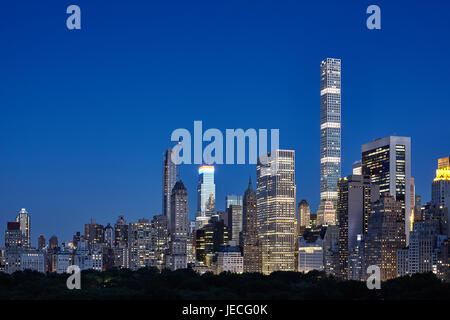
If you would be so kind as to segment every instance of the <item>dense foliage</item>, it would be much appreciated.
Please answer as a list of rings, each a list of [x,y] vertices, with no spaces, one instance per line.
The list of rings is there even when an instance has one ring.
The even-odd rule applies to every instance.
[[[277,272],[267,276],[259,274],[245,274],[241,275],[226,273],[215,275],[208,273],[200,275],[191,270],[180,270],[172,272],[167,270],[160,272],[155,269],[149,268],[136,271],[113,269],[105,272],[83,271],[81,276],[82,282],[82,290],[69,290],[66,286],[67,274],[43,274],[31,271],[17,272],[11,275],[0,273],[0,300],[13,299],[156,299],[160,300],[199,299],[211,300],[224,299],[346,299],[358,300],[379,299],[445,299],[450,300],[450,283],[442,283],[432,274],[418,274],[411,277],[404,277],[391,280],[383,283],[380,290],[368,290],[364,282],[352,281],[345,281],[327,276],[322,272],[313,271],[306,274],[294,272]]]

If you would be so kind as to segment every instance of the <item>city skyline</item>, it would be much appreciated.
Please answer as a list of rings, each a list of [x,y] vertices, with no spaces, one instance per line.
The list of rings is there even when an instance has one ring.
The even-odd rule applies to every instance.
[[[449,114],[447,85],[433,72],[449,67],[438,62],[449,53],[448,44],[444,44],[439,30],[431,35],[443,11],[411,6],[406,14],[401,4],[382,3],[383,12],[393,12],[383,17],[383,29],[378,35],[364,29],[363,8],[346,5],[322,11],[315,5],[284,8],[285,22],[270,13],[270,6],[262,4],[256,7],[257,16],[250,15],[256,8],[243,7],[242,15],[234,22],[237,30],[244,30],[240,37],[233,27],[228,30],[214,29],[221,36],[216,40],[211,39],[203,54],[199,57],[198,46],[213,33],[200,30],[199,25],[186,28],[193,39],[189,42],[169,31],[159,37],[151,33],[152,28],[145,26],[143,33],[152,39],[146,46],[133,37],[125,42],[133,53],[116,52],[89,71],[107,52],[100,45],[110,49],[116,38],[103,39],[98,47],[93,42],[120,12],[114,8],[109,9],[111,15],[95,23],[102,9],[94,4],[81,4],[90,19],[78,36],[58,31],[56,8],[48,8],[48,18],[36,24],[31,16],[37,4],[25,9],[12,8],[4,23],[20,16],[26,25],[14,33],[13,50],[1,53],[6,76],[1,91],[4,106],[9,106],[1,120],[2,176],[0,190],[3,202],[0,208],[0,225],[13,220],[21,208],[27,208],[31,216],[31,241],[34,246],[40,233],[68,240],[92,218],[105,225],[123,214],[129,222],[161,214],[161,159],[169,144],[170,132],[177,127],[187,127],[195,120],[204,120],[206,126],[219,128],[280,127],[280,148],[296,150],[297,203],[305,198],[315,213],[319,200],[319,105],[318,64],[327,57],[342,58],[343,77],[342,144],[342,178],[351,173],[351,164],[360,158],[360,145],[393,134],[412,138],[411,174],[416,180],[416,191],[425,203],[431,199],[430,183],[435,178],[435,159],[447,156],[448,152],[438,137],[446,135],[445,122]],[[217,210],[222,210],[226,194],[244,194],[249,176],[256,182],[256,166],[220,166],[216,168]],[[181,175],[189,194],[190,219],[196,210],[197,166],[182,165]],[[130,29],[113,28],[121,41],[139,27],[141,14],[127,8],[123,12]],[[336,26],[345,36],[354,39],[348,50],[349,40],[332,39],[326,44],[318,43],[319,34]],[[302,32],[321,12],[333,22],[320,27],[309,36]],[[27,40],[34,36],[42,42],[35,49],[43,49],[47,54],[28,55]],[[73,65],[74,80],[60,81],[63,77],[58,70],[67,65]],[[156,14],[169,8],[162,6],[148,11],[157,26],[167,26]],[[48,50],[51,42],[41,36],[48,32],[62,43],[61,49]],[[124,78],[115,84],[108,79],[112,62]],[[426,49],[409,52],[411,39],[422,40]],[[175,111],[159,124],[150,117],[161,118],[170,107]],[[406,20],[423,15],[417,25],[407,25]],[[275,106],[287,111],[264,117]],[[95,83],[86,78],[91,71],[100,74]],[[221,23],[231,26],[223,14],[215,14]],[[137,59],[136,64],[126,63],[121,55]],[[215,49],[223,46],[232,48],[223,55]],[[337,23],[335,16],[344,15],[350,18]],[[161,61],[164,68],[158,68],[150,59]],[[201,23],[211,26],[209,18],[201,18]],[[36,31],[29,33],[28,23],[33,23]],[[229,13],[230,7],[224,4],[218,7]],[[207,4],[202,13],[217,7]],[[181,23],[172,25],[174,31],[181,28]],[[29,80],[21,83],[25,70]],[[265,18],[270,18],[271,26],[264,24]],[[168,34],[173,42],[164,42]],[[175,54],[182,47],[185,54]],[[224,112],[207,112],[216,108]],[[90,63],[80,64],[81,58]],[[417,67],[410,72],[411,63]],[[424,114],[421,107],[431,111]],[[213,76],[209,70],[215,67]]]

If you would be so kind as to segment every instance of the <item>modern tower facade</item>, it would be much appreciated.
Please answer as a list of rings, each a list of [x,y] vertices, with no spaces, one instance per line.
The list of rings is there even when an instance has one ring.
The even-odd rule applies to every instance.
[[[436,171],[436,177],[432,183],[432,203],[437,205],[441,205],[450,209],[450,157],[445,157],[447,158],[442,158],[438,159],[438,168]]]
[[[204,217],[211,216],[215,211],[215,194],[214,171],[215,171],[214,166],[203,165],[199,169],[199,178],[197,190],[198,199],[197,204],[198,205],[197,212],[197,216]]]
[[[171,209],[170,211],[171,199],[170,201],[172,189],[177,181],[177,165],[172,161],[171,157],[172,149],[168,148],[164,154],[163,165],[163,202],[162,206],[164,215],[168,216],[168,222],[170,226],[170,217]]]
[[[337,187],[338,181],[341,175],[341,59],[327,58],[321,62],[321,119],[320,124],[321,138],[320,142],[321,146],[320,160],[321,164],[321,182],[320,197],[321,201],[332,201],[336,204],[338,193]]]
[[[275,150],[268,154],[268,161],[258,161],[257,168],[257,206],[258,228],[259,237],[262,247],[262,273],[269,274],[275,271],[296,271],[296,244],[297,240],[295,226],[296,228],[296,196],[295,173],[295,151],[291,150]]]
[[[372,183],[379,185],[380,189],[380,194],[388,194],[401,202],[405,217],[405,230],[407,245],[409,242],[409,234],[411,230],[411,223],[410,219],[411,207],[411,184],[411,137],[389,136],[387,137],[378,139],[362,145],[362,171],[363,175],[369,175]]]
[[[128,225],[124,217],[125,216],[119,216],[114,226],[114,233],[115,231],[114,240],[114,244],[116,247],[125,248],[128,246]]]
[[[256,194],[252,186],[251,180],[249,180],[249,184],[247,189],[244,194],[243,201],[243,264],[244,272],[262,272],[261,265],[262,261],[261,252],[261,248],[258,236],[257,207],[257,201]]]
[[[31,232],[31,227],[30,216],[24,207],[19,212],[16,218],[16,223],[17,221],[20,225],[20,229],[22,233],[23,237],[23,247],[26,248],[30,248],[31,246],[31,238],[30,234]]]

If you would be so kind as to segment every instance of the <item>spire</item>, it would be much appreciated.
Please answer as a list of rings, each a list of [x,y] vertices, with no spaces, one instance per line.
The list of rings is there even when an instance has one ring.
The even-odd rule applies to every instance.
[[[251,190],[252,190],[252,185],[251,176],[249,176],[249,182],[248,189]]]

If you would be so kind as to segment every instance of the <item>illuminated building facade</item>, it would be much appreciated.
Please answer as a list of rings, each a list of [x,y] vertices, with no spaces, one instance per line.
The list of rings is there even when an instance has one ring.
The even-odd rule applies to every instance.
[[[276,150],[267,155],[268,161],[261,163],[260,158],[257,165],[257,204],[258,232],[262,247],[262,273],[269,274],[275,271],[295,271],[297,251],[295,253],[297,244],[296,219],[296,197],[295,174],[295,151],[291,150]]]
[[[215,213],[215,194],[214,171],[215,171],[214,166],[210,166],[204,165],[199,168],[199,179],[197,189],[197,196],[198,194],[197,203],[197,216],[205,217],[209,217]]]
[[[169,268],[172,270],[187,268],[187,246],[189,230],[189,219],[188,196],[187,190],[182,181],[177,181],[172,191],[171,198],[171,213],[170,240],[170,261]]]
[[[232,204],[227,208],[228,218],[228,224],[230,232],[230,240],[236,241],[236,245],[240,245],[241,241],[242,225],[242,217],[243,213],[242,206],[237,204]]]
[[[365,260],[366,266],[376,265],[380,267],[381,275],[381,280],[384,281],[397,277],[397,251],[406,247],[405,225],[404,221],[405,217],[401,202],[397,200],[392,196],[385,194],[377,201],[372,204],[372,211],[368,220],[368,230],[365,239]]]
[[[252,186],[251,180],[250,179],[248,187],[244,194],[243,201],[243,264],[244,272],[262,272],[261,265],[262,261],[261,252],[261,248],[258,236],[257,211],[257,203],[256,194]]]
[[[332,225],[336,224],[336,213],[335,209],[334,204],[332,201],[324,200],[320,202],[317,212],[317,225]]]
[[[23,247],[26,248],[30,248],[31,246],[31,236],[30,238],[31,227],[30,216],[24,207],[19,212],[16,218],[16,223],[17,221],[20,225],[20,229],[22,233],[23,237]]]
[[[297,233],[299,236],[302,235],[305,228],[310,226],[310,207],[308,203],[305,199],[304,199],[299,202],[297,209],[297,219],[298,233]]]
[[[436,171],[436,176],[432,184],[432,201],[434,204],[441,205],[450,209],[450,157],[445,157],[447,158],[442,158],[438,160],[438,168]]]
[[[349,256],[353,251],[357,243],[358,237],[364,236],[367,231],[368,218],[370,214],[371,206],[371,202],[375,201],[379,199],[379,187],[371,183],[369,176],[351,175],[339,180],[339,193],[337,211],[339,226],[339,265],[340,275],[344,278],[348,278],[348,264]]]
[[[172,149],[168,148],[164,154],[163,165],[163,202],[162,206],[163,210],[163,214],[167,216],[169,225],[170,225],[171,201],[171,193],[174,186],[177,180],[177,165],[172,161],[171,157]]]
[[[152,247],[152,239],[151,235],[152,231],[151,225],[148,219],[139,219],[138,222],[133,222],[129,224],[129,248],[130,270],[136,270],[145,267],[155,266]]]
[[[323,247],[323,241],[319,236],[315,241],[311,242],[307,241],[302,238],[299,239],[298,250],[299,250],[298,255],[298,271],[301,272],[307,273],[312,270],[324,270]]]
[[[321,119],[320,123],[321,139],[321,152],[320,156],[321,168],[321,178],[320,197],[321,201],[332,201],[336,203],[338,195],[337,184],[341,174],[341,59],[327,58],[321,62]]]
[[[405,233],[408,245],[409,241],[409,233],[411,229],[411,191],[411,137],[387,136],[362,145],[362,174],[370,176],[372,183],[379,185],[380,189],[380,194],[389,194],[402,203],[402,208],[405,218]]]

